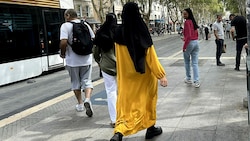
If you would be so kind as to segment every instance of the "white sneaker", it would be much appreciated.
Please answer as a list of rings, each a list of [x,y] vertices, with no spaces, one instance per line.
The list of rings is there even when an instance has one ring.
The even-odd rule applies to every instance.
[[[75,107],[77,112],[81,112],[84,111],[84,107],[83,104],[77,104],[76,107]]]
[[[195,88],[199,88],[200,87],[200,83],[199,82],[195,82],[194,84]]]
[[[188,84],[192,84],[192,80],[187,80],[185,77],[184,82]]]
[[[93,110],[92,105],[90,100],[85,100],[84,102],[84,106],[86,110],[86,114],[88,117],[92,117],[93,115]]]

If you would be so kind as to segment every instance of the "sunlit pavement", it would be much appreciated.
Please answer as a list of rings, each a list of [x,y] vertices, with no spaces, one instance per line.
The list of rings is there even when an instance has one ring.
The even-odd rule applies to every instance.
[[[159,96],[157,112],[157,125],[162,126],[164,133],[152,140],[157,141],[250,141],[249,128],[247,121],[247,109],[243,108],[243,98],[247,96],[246,85],[246,70],[243,56],[241,63],[241,72],[234,71],[235,56],[235,42],[228,40],[226,41],[228,48],[227,53],[222,55],[222,62],[227,65],[224,67],[217,67],[215,63],[215,43],[212,38],[208,41],[200,41],[200,72],[201,88],[195,88],[191,85],[184,84],[185,71],[183,65],[181,48],[170,55],[160,54],[161,50],[164,50],[164,46],[156,47],[161,62],[166,70],[169,83],[168,88],[163,88],[159,86]],[[95,82],[95,89],[92,99],[94,110],[94,117],[88,118],[85,114],[85,112],[77,113],[74,108],[76,100],[72,93],[68,93],[62,96],[37,106],[31,108],[30,110],[10,118],[0,121],[0,140],[15,141],[42,141],[46,140],[53,141],[107,141],[113,136],[113,130],[109,125],[109,119],[105,93],[102,79]],[[133,135],[124,138],[125,141],[144,141],[145,130]],[[175,46],[174,42],[169,45],[166,41],[166,46]],[[157,37],[158,40],[164,40],[164,38]]]

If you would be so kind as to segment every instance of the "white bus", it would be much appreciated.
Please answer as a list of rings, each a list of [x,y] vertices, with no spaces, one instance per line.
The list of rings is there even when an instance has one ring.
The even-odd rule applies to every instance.
[[[0,86],[41,75],[43,72],[51,70],[60,67],[64,67],[64,61],[59,56],[59,36],[60,26],[64,21],[64,9],[60,8],[60,2],[52,1],[44,2],[44,0],[39,3],[35,3],[35,1],[25,0],[18,3],[5,0],[0,2]],[[66,6],[61,4],[61,7],[66,8],[71,8]],[[67,0],[72,5],[74,3]]]

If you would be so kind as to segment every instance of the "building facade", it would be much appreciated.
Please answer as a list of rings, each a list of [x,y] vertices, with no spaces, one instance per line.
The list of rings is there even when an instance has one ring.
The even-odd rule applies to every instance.
[[[113,12],[115,13],[117,17],[118,23],[119,25],[121,22],[121,18],[123,6],[120,0],[115,0],[114,3],[114,8]]]
[[[153,2],[151,6],[150,22],[150,26],[153,27],[161,27],[159,28],[165,27],[166,24],[169,24],[169,19],[167,6],[164,6],[159,3],[161,2]]]
[[[79,18],[83,19],[94,18],[94,11],[93,6],[91,0],[74,0],[74,8],[76,11]]]
[[[118,21],[118,23],[121,23],[121,18],[123,6],[120,0],[115,0],[111,1],[107,0],[102,1],[103,5],[104,3],[107,4],[101,7],[105,8],[101,11],[100,8],[100,0],[94,0],[95,6],[94,8],[93,4],[91,0],[74,0],[74,8],[77,12],[79,18],[80,17],[82,19],[86,19],[89,23],[94,24],[101,24],[105,19],[105,15],[108,13],[112,12],[116,14]],[[167,24],[169,21],[168,11],[166,6],[163,6],[159,3],[161,2],[153,2],[151,6],[150,23],[151,25],[156,26],[155,24]],[[149,9],[147,2],[146,4],[142,4],[138,6],[144,11],[147,12]],[[102,12],[103,12],[101,16],[99,10]],[[97,9],[98,13],[96,12]],[[101,17],[102,19],[99,18]]]
[[[9,0],[2,0],[0,1],[1,3],[16,4],[25,5],[34,6],[49,7],[54,8],[58,8],[60,7],[60,3],[59,0],[52,0],[44,1],[46,0],[42,1],[36,1],[32,0],[34,1],[28,0],[17,1]]]

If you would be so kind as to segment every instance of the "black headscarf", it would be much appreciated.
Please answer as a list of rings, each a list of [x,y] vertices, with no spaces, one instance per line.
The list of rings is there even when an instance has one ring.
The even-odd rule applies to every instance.
[[[114,47],[114,31],[117,26],[117,19],[115,14],[111,13],[110,13],[106,15],[106,20],[99,30],[96,32],[96,36],[94,42],[94,44],[101,48],[104,52],[107,52]]]
[[[138,5],[137,4],[132,2],[129,2],[124,5],[122,15],[122,24],[117,30],[115,40],[117,43],[122,44],[127,46],[130,56],[134,64],[136,71],[140,73],[145,73],[145,64],[146,50],[153,45],[152,39],[151,37],[148,29],[140,14]]]

